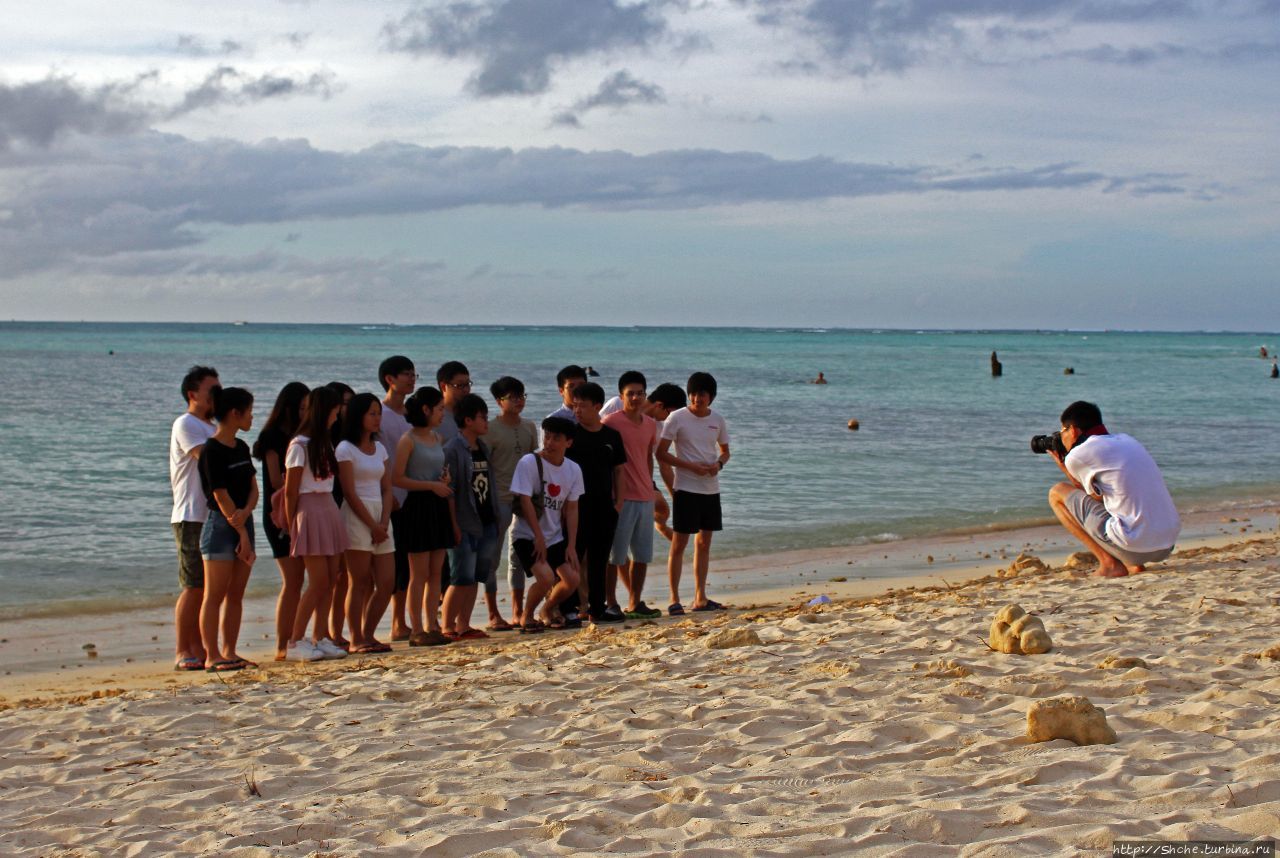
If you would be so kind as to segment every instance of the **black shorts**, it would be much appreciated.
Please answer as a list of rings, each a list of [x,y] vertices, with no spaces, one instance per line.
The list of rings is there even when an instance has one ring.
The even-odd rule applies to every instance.
[[[671,526],[677,532],[685,534],[695,534],[701,531],[722,531],[721,503],[719,494],[701,494],[678,490],[674,494]]]
[[[535,563],[535,542],[530,539],[515,539],[512,544],[512,548],[524,572],[526,577],[533,577],[532,569]],[[546,548],[547,564],[555,571],[565,564],[565,551],[567,543],[564,539]]]

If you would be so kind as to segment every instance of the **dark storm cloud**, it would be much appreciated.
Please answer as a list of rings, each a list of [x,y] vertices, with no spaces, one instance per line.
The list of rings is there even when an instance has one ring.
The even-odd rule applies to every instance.
[[[399,52],[476,60],[480,65],[469,81],[469,88],[479,96],[524,95],[547,91],[554,68],[567,61],[590,55],[649,46],[668,32],[661,11],[665,0],[625,4],[612,0],[489,0],[485,2],[427,3],[384,25],[383,35],[388,49]]]

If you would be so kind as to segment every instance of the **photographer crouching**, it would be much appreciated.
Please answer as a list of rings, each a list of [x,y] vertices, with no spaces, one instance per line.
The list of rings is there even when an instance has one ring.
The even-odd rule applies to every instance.
[[[1171,554],[1180,529],[1180,519],[1156,463],[1140,443],[1126,434],[1110,434],[1103,424],[1100,409],[1092,403],[1077,400],[1061,412],[1061,430],[1055,434],[1032,437],[1031,451],[1050,454],[1071,482],[1058,482],[1049,492],[1049,503],[1060,523],[1089,549],[1100,563],[1098,574],[1104,577],[1120,577],[1144,571],[1144,564],[1165,559]]]

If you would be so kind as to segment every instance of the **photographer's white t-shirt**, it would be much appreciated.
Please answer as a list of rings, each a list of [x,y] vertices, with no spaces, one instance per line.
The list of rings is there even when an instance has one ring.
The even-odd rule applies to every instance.
[[[1180,531],[1180,519],[1156,463],[1141,444],[1126,434],[1090,436],[1076,445],[1063,460],[1068,472],[1087,492],[1101,496],[1104,507],[1111,516],[1106,525],[1106,534],[1116,546],[1135,552],[1159,551],[1173,546]]]

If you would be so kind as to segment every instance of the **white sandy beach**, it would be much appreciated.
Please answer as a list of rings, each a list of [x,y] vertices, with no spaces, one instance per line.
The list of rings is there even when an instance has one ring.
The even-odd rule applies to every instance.
[[[19,855],[553,855],[557,854],[796,855],[1033,855],[1108,853],[1113,839],[1246,839],[1280,834],[1280,605],[1280,544],[1272,516],[1242,525],[1222,521],[1147,574],[1110,582],[1059,569],[961,584],[893,581],[893,592],[805,609],[801,596],[835,591],[837,561],[811,566],[822,585],[798,585],[794,566],[776,607],[489,642],[312,665],[275,665],[231,676],[169,676],[116,665],[61,671],[63,683],[20,703],[15,689],[32,690],[11,675],[0,730],[5,751],[0,778],[0,853]],[[1036,700],[1067,694],[1084,696],[1104,709],[1119,743],[1079,748],[1065,739],[1031,745],[1025,737],[1025,711]],[[1010,601],[1040,615],[1054,640],[1054,651],[1036,657],[993,654],[983,641],[991,616]],[[708,650],[705,638],[722,629],[753,629],[764,645]],[[1141,657],[1147,668],[1099,669],[1107,656]]]

